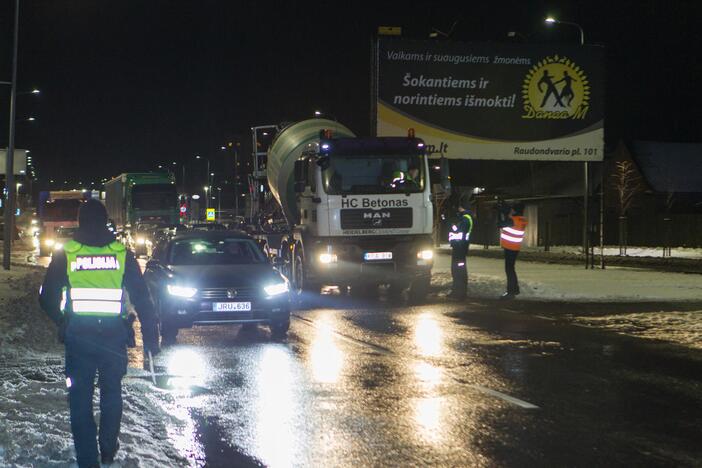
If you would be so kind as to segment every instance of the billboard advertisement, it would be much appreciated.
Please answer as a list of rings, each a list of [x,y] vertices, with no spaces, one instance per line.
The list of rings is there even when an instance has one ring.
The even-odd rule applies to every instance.
[[[408,128],[414,128],[418,137],[424,139],[431,155],[457,159],[576,161],[599,161],[603,159],[604,137],[604,48],[596,46],[506,44],[411,40],[391,37],[379,37],[374,53],[373,100],[377,136],[406,136]]]

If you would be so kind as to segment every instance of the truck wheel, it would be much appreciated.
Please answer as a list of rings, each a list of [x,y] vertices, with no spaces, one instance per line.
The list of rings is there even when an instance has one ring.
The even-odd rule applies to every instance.
[[[277,340],[285,338],[289,329],[290,323],[289,318],[284,320],[272,321],[270,325],[271,338]]]
[[[431,277],[427,276],[428,277],[421,277],[414,280],[411,285],[409,291],[409,298],[411,302],[420,302],[426,299],[430,288]]]

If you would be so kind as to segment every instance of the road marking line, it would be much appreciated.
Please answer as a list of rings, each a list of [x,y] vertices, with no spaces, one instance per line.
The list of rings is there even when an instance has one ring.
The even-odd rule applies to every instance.
[[[535,405],[525,401],[508,395],[501,392],[484,387],[480,385],[473,384],[469,384],[469,388],[470,387],[479,391],[486,394],[496,397],[513,404],[521,407],[525,409],[539,409],[539,407]]]
[[[350,343],[361,346],[370,348],[382,354],[389,355],[394,355],[395,353],[389,349],[372,343],[357,339],[334,330],[329,331],[341,339]],[[291,317],[295,318],[299,320],[303,323],[313,328],[320,329],[312,320],[304,318],[300,316],[295,314],[291,314]]]
[[[554,318],[541,315],[535,315],[533,316],[544,320],[552,321],[556,321],[556,319]]]

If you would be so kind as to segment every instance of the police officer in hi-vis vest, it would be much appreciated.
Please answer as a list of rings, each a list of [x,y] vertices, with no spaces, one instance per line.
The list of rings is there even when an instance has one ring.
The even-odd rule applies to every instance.
[[[79,213],[79,227],[73,239],[65,244],[62,250],[54,252],[40,294],[40,306],[59,327],[59,338],[65,345],[66,382],[69,398],[71,428],[79,467],[99,467],[99,461],[111,464],[119,447],[118,439],[122,414],[121,381],[127,370],[127,345],[130,338],[131,325],[127,321],[127,313],[123,294],[126,289],[139,317],[145,349],[155,355],[159,350],[157,327],[157,317],[139,266],[131,252],[118,242],[107,228],[107,214],[104,206],[99,201],[91,199],[82,204]],[[93,412],[93,397],[96,372],[100,389],[100,409],[99,438]],[[98,440],[100,453],[98,457]]]
[[[448,296],[449,298],[460,300],[465,298],[466,294],[468,276],[467,272],[466,259],[469,248],[470,239],[470,235],[473,228],[473,218],[472,213],[465,207],[468,205],[467,201],[459,200],[455,222],[450,226],[448,236],[449,243],[452,249],[451,260],[452,289]]]
[[[505,261],[505,269],[507,281],[507,289],[500,299],[512,299],[520,293],[518,279],[515,268],[516,260],[523,241],[527,224],[527,218],[523,216],[524,212],[524,203],[518,202],[511,206],[498,207],[500,214],[498,221],[498,226],[500,229],[500,244],[503,248]]]

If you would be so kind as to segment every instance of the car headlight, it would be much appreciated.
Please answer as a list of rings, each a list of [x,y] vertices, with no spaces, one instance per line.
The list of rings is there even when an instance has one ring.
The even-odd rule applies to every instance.
[[[433,250],[429,249],[425,250],[422,250],[417,253],[417,258],[421,260],[429,260],[433,259]]]
[[[319,259],[320,263],[325,264],[333,263],[337,262],[337,254],[323,253],[319,255]]]
[[[168,293],[174,296],[182,297],[187,298],[191,298],[197,293],[197,289],[195,288],[183,286],[173,285],[168,284],[167,287]]]
[[[63,244],[59,242],[55,242],[53,245],[53,250],[57,251],[62,249],[63,245]]]
[[[49,247],[50,247],[54,246],[55,242],[55,240],[50,238],[44,240],[44,244]]]
[[[264,290],[268,296],[275,296],[283,294],[288,292],[288,286],[287,282],[283,282],[279,283],[273,284],[264,287]]]
[[[138,237],[136,240],[137,244],[140,245],[144,245],[146,243],[146,239],[142,237]]]

